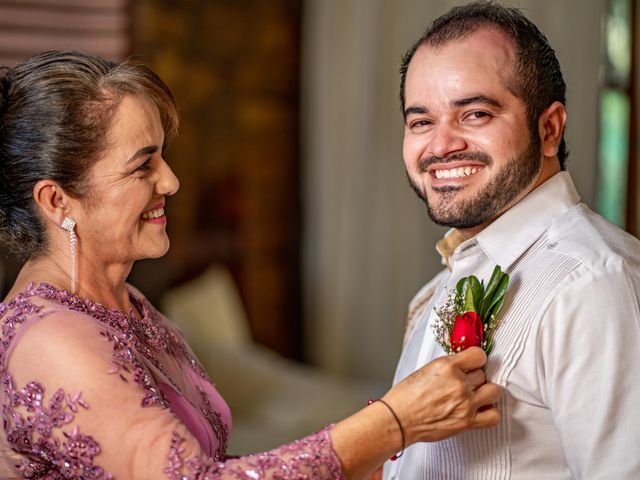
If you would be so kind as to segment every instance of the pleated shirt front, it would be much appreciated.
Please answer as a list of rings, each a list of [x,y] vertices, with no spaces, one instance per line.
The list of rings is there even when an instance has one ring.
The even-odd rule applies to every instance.
[[[640,400],[640,371],[637,367],[640,349],[640,242],[603,219],[581,202],[568,172],[561,172],[542,184],[475,237],[458,245],[449,261],[452,269],[441,272],[415,296],[405,344],[396,373],[394,384],[444,352],[436,342],[432,329],[435,311],[460,278],[473,274],[487,282],[496,264],[509,273],[510,281],[485,373],[490,380],[502,387],[502,397],[497,405],[503,417],[499,427],[470,431],[440,442],[417,444],[408,448],[399,460],[385,464],[385,480],[442,479],[617,479],[640,478],[640,416],[636,413]]]

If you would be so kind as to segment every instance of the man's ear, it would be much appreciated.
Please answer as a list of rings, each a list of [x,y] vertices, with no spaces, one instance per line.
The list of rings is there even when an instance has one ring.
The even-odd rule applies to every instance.
[[[72,216],[69,210],[68,200],[71,199],[56,182],[52,180],[40,180],[35,185],[33,189],[33,197],[43,217],[59,226],[61,225],[64,220],[65,216]]]
[[[566,121],[567,115],[564,105],[560,101],[556,101],[544,110],[539,119],[539,129],[541,141],[541,150],[544,157],[553,157],[557,156],[559,146],[561,142]]]

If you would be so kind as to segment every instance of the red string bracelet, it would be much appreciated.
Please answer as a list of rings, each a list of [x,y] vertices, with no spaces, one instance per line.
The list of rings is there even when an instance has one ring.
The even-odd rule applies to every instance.
[[[400,431],[402,444],[402,448],[399,454],[393,455],[390,459],[391,461],[395,461],[403,455],[405,447],[405,433],[399,418],[391,406],[387,402],[382,399],[372,399],[368,400],[368,406],[375,402],[379,402],[386,406],[393,416],[397,423]]]

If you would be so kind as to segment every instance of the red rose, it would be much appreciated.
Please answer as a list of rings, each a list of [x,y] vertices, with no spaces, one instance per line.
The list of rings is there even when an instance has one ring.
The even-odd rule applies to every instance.
[[[468,311],[462,315],[457,315],[452,329],[450,341],[453,352],[461,351],[473,346],[481,346],[484,339],[484,332],[483,323],[479,315],[475,312]]]

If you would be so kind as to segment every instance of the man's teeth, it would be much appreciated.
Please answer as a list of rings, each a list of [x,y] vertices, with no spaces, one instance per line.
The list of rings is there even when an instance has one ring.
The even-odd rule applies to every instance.
[[[163,207],[158,209],[154,210],[143,213],[141,217],[143,219],[151,219],[158,218],[164,215],[164,211]]]
[[[461,167],[457,168],[444,170],[436,170],[435,175],[437,179],[446,178],[458,178],[468,176],[476,173],[481,169],[474,167]]]

